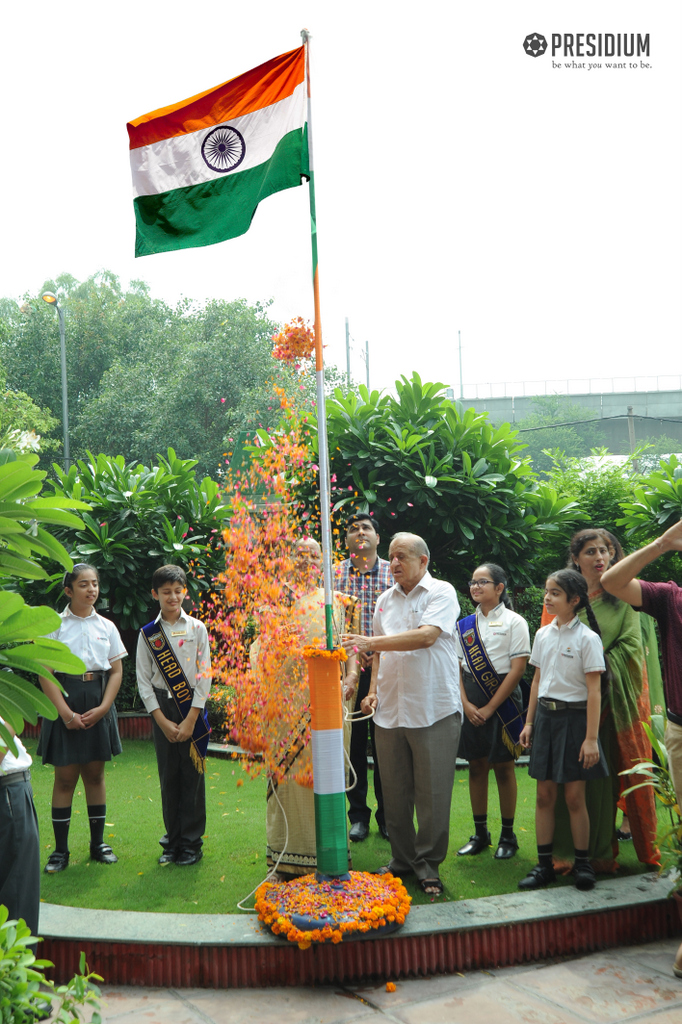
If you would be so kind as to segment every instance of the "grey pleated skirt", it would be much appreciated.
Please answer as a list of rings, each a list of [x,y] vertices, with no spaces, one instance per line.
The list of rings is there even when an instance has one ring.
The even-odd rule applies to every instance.
[[[537,780],[564,783],[582,780],[586,781],[607,777],[609,773],[601,743],[598,738],[600,760],[591,768],[586,770],[579,761],[579,753],[586,734],[587,717],[585,708],[549,711],[538,702],[533,727],[532,744],[530,752],[529,775]]]
[[[42,757],[43,763],[61,767],[72,764],[84,764],[94,761],[109,761],[122,751],[115,706],[113,704],[108,713],[90,729],[68,730],[60,716],[54,722],[43,717],[37,754]],[[67,693],[65,700],[72,711],[81,714],[100,705],[106,683],[106,676],[87,682],[77,677],[58,673],[57,677]]]

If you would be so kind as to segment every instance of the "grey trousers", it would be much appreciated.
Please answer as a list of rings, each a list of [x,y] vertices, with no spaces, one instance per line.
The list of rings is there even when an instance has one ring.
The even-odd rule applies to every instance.
[[[186,850],[195,852],[201,849],[206,826],[205,776],[197,772],[190,757],[190,740],[180,743],[169,743],[159,726],[153,720],[153,735],[160,781],[163,817],[168,839],[168,849],[178,851]],[[155,689],[160,708],[166,718],[178,724],[182,723],[182,717],[172,698],[168,698],[160,691]]]
[[[21,779],[8,776],[0,787],[0,903],[7,906],[10,919],[24,918],[33,935],[38,935],[40,892],[40,854],[38,824],[30,780],[24,780],[22,771]]]
[[[375,728],[376,747],[381,769],[386,823],[392,849],[391,870],[398,874],[411,869],[419,880],[439,877],[439,866],[445,859],[448,850],[450,812],[456,760],[462,716],[457,712],[425,728]],[[413,825],[416,808],[418,831]]]

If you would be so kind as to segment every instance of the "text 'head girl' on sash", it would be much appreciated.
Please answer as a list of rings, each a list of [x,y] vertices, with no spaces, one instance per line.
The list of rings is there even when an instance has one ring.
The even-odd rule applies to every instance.
[[[536,825],[538,863],[518,885],[521,890],[539,889],[555,880],[552,853],[555,824],[555,807],[559,784],[563,784],[575,852],[574,877],[577,889],[592,889],[595,882],[595,873],[588,856],[590,825],[584,789],[588,780],[608,776],[608,771],[598,735],[601,700],[601,678],[605,670],[604,652],[598,626],[589,602],[587,582],[581,574],[572,569],[561,569],[547,578],[545,589],[545,607],[555,620],[537,631],[529,661],[535,668],[526,721],[521,737],[522,746],[531,749],[529,775],[537,780]],[[584,607],[591,629],[582,623],[575,613]]]
[[[104,839],[106,804],[104,764],[122,751],[114,703],[122,679],[122,660],[127,654],[116,626],[96,612],[94,606],[99,595],[99,578],[96,568],[80,562],[64,575],[63,587],[70,604],[61,614],[62,624],[48,638],[60,640],[85,663],[86,672],[79,676],[55,673],[63,688],[63,692],[47,679],[40,676],[40,686],[57,708],[58,718],[54,721],[43,718],[37,754],[42,755],[43,763],[56,766],[51,810],[56,847],[46,863],[45,873],[52,874],[65,870],[69,862],[68,836],[73,795],[80,776],[84,784],[90,828],[90,858],[105,864],[115,863],[118,859]]]
[[[501,833],[494,856],[497,860],[513,858],[519,847],[513,829],[517,798],[515,760],[522,751],[519,741],[523,724],[520,682],[530,654],[530,639],[528,625],[522,617],[513,611],[507,588],[507,575],[500,566],[488,561],[475,569],[469,584],[471,598],[476,607],[476,614],[459,620],[456,644],[460,667],[460,688],[464,714],[457,756],[469,762],[469,788],[475,831],[467,843],[457,851],[458,856],[477,855],[492,845],[487,823],[489,769],[493,768],[498,789],[501,819]]]

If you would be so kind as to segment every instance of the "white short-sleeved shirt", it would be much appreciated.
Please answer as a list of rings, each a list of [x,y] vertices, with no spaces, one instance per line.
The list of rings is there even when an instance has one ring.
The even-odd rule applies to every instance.
[[[529,657],[531,650],[529,630],[526,620],[501,603],[486,616],[482,612],[479,605],[476,610],[477,624],[480,636],[489,658],[497,674],[503,678],[511,669],[512,658]],[[465,663],[458,631],[456,637],[456,647],[459,661]]]
[[[124,646],[117,628],[112,621],[101,616],[93,609],[88,617],[84,618],[73,614],[68,606],[60,615],[63,624],[56,630],[46,636],[50,639],[56,639],[67,645],[71,652],[82,660],[86,666],[86,671],[108,671],[111,667],[112,663],[127,656],[127,652]]]
[[[378,707],[375,716],[375,723],[382,728],[424,728],[462,709],[459,685],[459,667],[456,655],[455,637],[459,606],[455,590],[450,583],[435,580],[428,571],[407,595],[398,582],[378,598],[373,623],[373,635],[391,635],[415,629],[423,625],[438,626],[441,632],[432,647],[408,652],[381,652],[377,682]]]
[[[0,746],[0,756],[4,751],[5,755],[0,763],[0,776],[12,774],[25,771],[32,765],[32,758],[17,735],[14,739],[19,755],[15,757],[10,750]],[[1,718],[0,721],[6,724]]]
[[[604,672],[605,666],[602,639],[576,616],[566,625],[559,626],[556,619],[550,624],[540,628],[536,634],[529,663],[540,669],[538,696],[571,702],[584,701],[587,697],[586,672]]]

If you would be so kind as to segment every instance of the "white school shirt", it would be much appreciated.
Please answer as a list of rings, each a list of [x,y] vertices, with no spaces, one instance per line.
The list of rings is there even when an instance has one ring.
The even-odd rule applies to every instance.
[[[0,756],[6,750],[5,755],[0,762],[0,776],[8,775],[26,771],[32,764],[32,758],[17,735],[14,739],[18,752],[18,756],[13,755],[10,749],[0,746]],[[6,724],[3,719],[0,719],[1,724]]]
[[[501,603],[485,616],[478,605],[476,611],[476,622],[480,636],[495,671],[502,679],[511,669],[512,659],[519,657],[529,657],[531,650],[529,628],[524,618]],[[456,645],[457,655],[464,668],[467,668],[461,645],[459,631],[456,635]]]
[[[113,662],[126,657],[127,653],[117,628],[112,621],[101,616],[93,608],[90,614],[84,618],[73,614],[68,606],[60,615],[62,622],[58,629],[48,634],[46,638],[58,640],[65,644],[73,654],[80,658],[85,663],[86,671],[109,671]]]
[[[456,592],[450,583],[435,580],[428,572],[407,595],[398,583],[378,597],[373,623],[373,636],[390,635],[416,629],[423,624],[440,627],[441,632],[432,647],[408,652],[381,651],[377,682],[378,707],[375,716],[375,723],[382,728],[420,728],[427,727],[462,709],[459,685],[459,667],[456,655],[455,636],[459,607]]]
[[[202,622],[181,610],[179,619],[172,624],[163,620],[160,613],[154,621],[162,625],[167,639],[193,691],[192,707],[203,709],[210,691],[212,674],[208,636],[206,628]],[[139,695],[149,714],[160,707],[153,688],[170,691],[142,633],[139,633],[136,657],[136,671]]]
[[[586,672],[604,672],[605,666],[602,639],[576,616],[568,624],[559,626],[556,619],[550,624],[540,628],[536,634],[530,659],[532,665],[540,668],[540,678],[538,696],[569,702],[583,701],[587,699]]]

